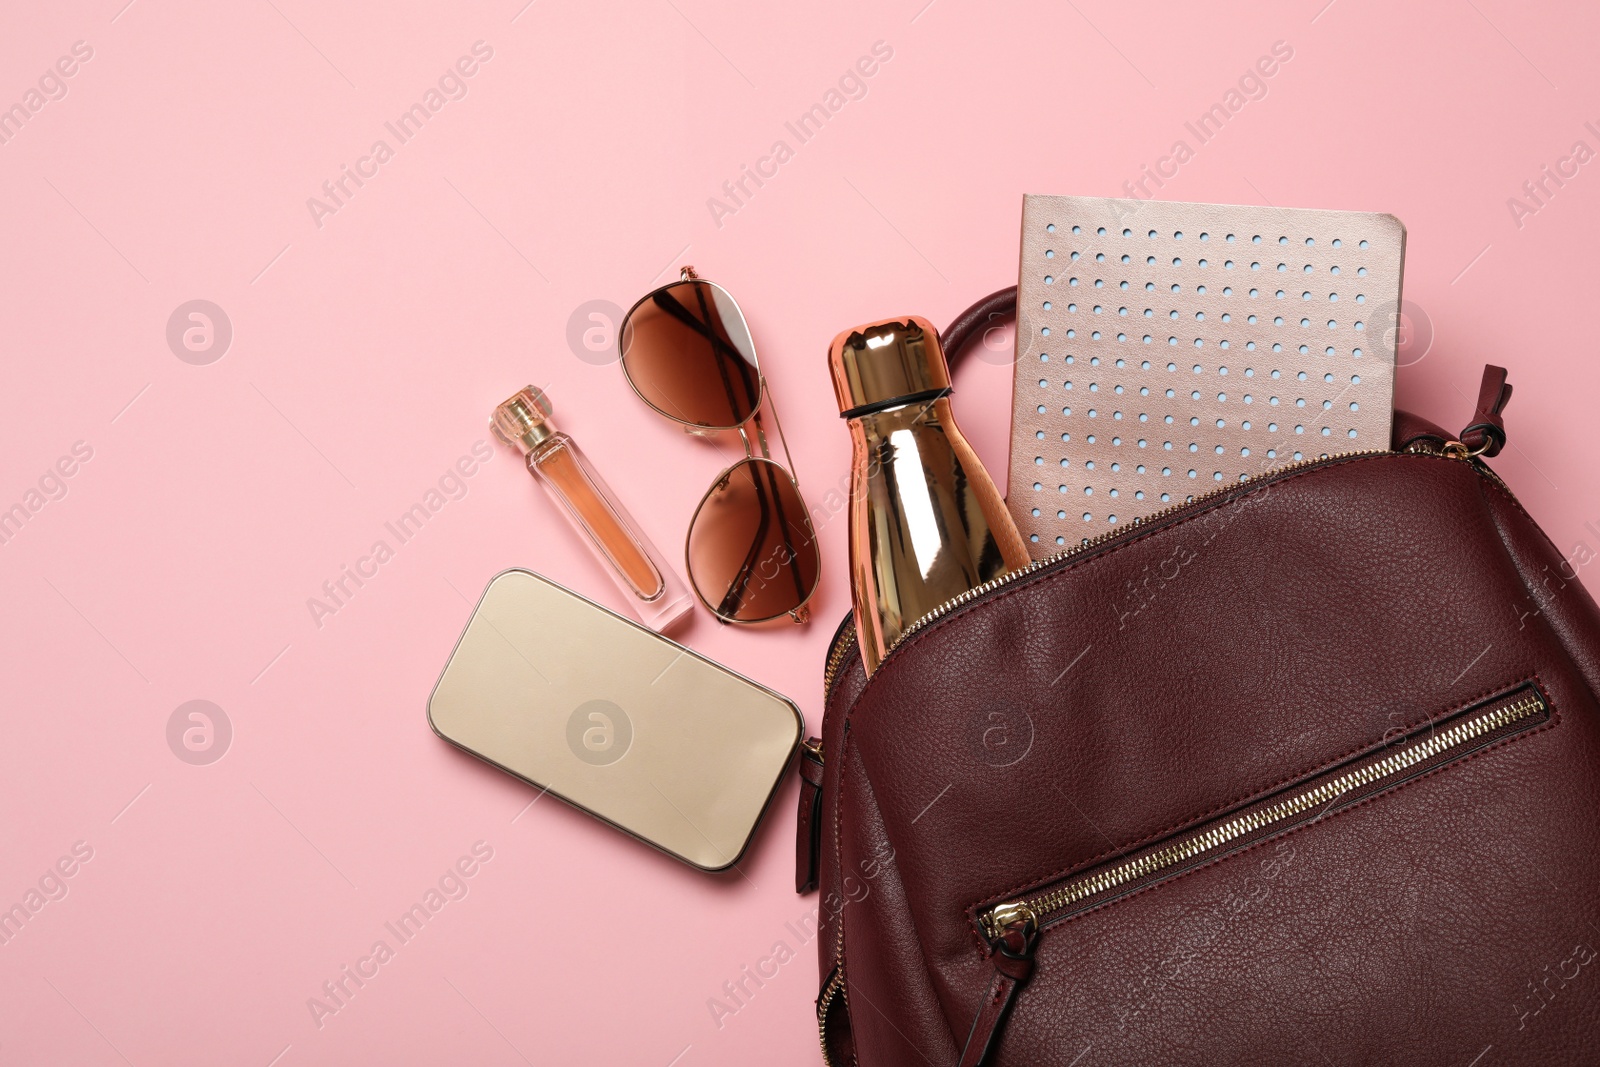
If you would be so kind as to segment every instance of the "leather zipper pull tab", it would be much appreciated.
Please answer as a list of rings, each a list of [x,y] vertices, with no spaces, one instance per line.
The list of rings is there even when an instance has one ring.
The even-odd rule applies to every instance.
[[[1506,442],[1502,413],[1512,394],[1506,369],[1486,364],[1473,420],[1458,436],[1458,440],[1467,446],[1472,455],[1492,457],[1498,454]]]
[[[824,765],[821,740],[809,737],[802,745],[799,762],[800,785],[796,831],[796,860],[795,883],[796,893],[803,894],[817,888],[819,875],[822,786]]]
[[[999,1038],[1004,1024],[1018,993],[1032,976],[1039,930],[1035,913],[1025,902],[999,905],[986,921],[997,933],[992,943],[991,962],[997,972],[975,1017],[958,1067],[981,1067]]]

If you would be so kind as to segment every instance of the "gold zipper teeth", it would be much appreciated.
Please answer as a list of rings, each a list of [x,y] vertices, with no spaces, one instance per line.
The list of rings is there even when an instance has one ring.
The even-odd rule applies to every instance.
[[[1161,520],[1180,510],[1201,505],[1219,496],[1236,491],[1247,481],[1224,485],[1133,520],[1128,526],[1103,532],[1041,559],[1032,561],[1028,566],[999,576],[944,602],[916,620],[901,633],[885,652],[885,660],[902,644],[921,629],[968,602],[991,591],[1109,541],[1145,524]],[[1396,454],[1387,449],[1368,449],[1326,454],[1274,467],[1248,480],[1275,479],[1281,475],[1334,459]],[[825,669],[824,682],[825,701],[831,693],[836,674],[856,638],[852,627],[830,655]]]
[[[1332,802],[1349,791],[1382,780],[1493,731],[1527,718],[1545,708],[1543,698],[1535,694],[1455,725],[1423,741],[1270,806],[1241,815],[1194,836],[1087,877],[1070,882],[1054,890],[1023,902],[1043,921],[1047,915],[1101,893],[1122,886],[1229,843],[1242,836]],[[984,914],[984,924],[991,938],[999,934],[990,924],[990,917],[1002,904]]]
[[[822,1057],[825,1067],[834,1067],[830,1056],[826,1039],[826,1022],[833,998],[837,996],[845,996],[842,960],[833,973],[819,998],[818,1015],[818,1031]]]
[[[825,701],[830,694],[838,671],[855,640],[855,630],[853,624],[846,627],[845,634],[832,649],[829,656],[825,667],[824,682],[824,693]]]
[[[1140,526],[1163,519],[1182,509],[1200,506],[1220,496],[1237,491],[1248,482],[1238,482],[1219,487],[1133,520],[1127,527],[1107,530],[1042,559],[1034,561],[1024,568],[1001,575],[973,589],[968,590],[934,608],[907,627],[885,653],[885,659],[902,643],[921,629],[976,597],[1077,554],[1099,546]],[[1332,459],[1343,459],[1355,456],[1390,454],[1388,449],[1370,449],[1322,455],[1276,467],[1258,476],[1272,478]]]

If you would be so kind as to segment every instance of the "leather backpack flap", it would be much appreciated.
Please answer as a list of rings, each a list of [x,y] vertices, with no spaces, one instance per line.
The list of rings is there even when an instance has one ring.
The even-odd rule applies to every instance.
[[[1092,1045],[1097,1063],[1295,1062],[1314,1043],[1333,1063],[1469,1063],[1488,1044],[1500,1062],[1600,1060],[1592,998],[1600,995],[1585,946],[1600,944],[1600,614],[1573,577],[1546,596],[1537,589],[1562,559],[1496,479],[1470,462],[1435,455],[1381,455],[1330,462],[1266,479],[1215,505],[1129,534],[951,612],[888,659],[837,728],[833,878],[888,850],[893,877],[880,877],[872,895],[839,912],[860,1063],[942,1062],[961,1048],[997,973],[981,918],[992,907],[1104,869],[1429,738],[1456,737],[1462,716],[1495,701],[1532,693],[1540,714],[1459,758],[1420,763],[1354,803],[1332,799],[1327,811],[1076,910],[1043,917],[1030,984],[1018,996],[988,1063],[1066,1063]],[[1541,990],[1547,973],[1573,976],[1566,1001]],[[885,1022],[868,1027],[862,1000],[879,1005]],[[1582,980],[1595,983],[1586,1007],[1576,1002]]]

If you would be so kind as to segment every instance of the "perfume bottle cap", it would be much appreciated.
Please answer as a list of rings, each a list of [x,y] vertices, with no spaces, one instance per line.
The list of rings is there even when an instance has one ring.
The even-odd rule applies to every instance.
[[[925,317],[909,316],[903,319],[883,321],[856,327],[838,334],[830,347],[829,362],[838,405],[843,418],[855,417],[894,406],[933,398],[948,391],[951,385],[949,371],[936,328]]]
[[[550,421],[552,406],[545,393],[530,384],[497,406],[490,422],[490,429],[503,443],[515,447],[526,455],[555,433],[556,429]]]

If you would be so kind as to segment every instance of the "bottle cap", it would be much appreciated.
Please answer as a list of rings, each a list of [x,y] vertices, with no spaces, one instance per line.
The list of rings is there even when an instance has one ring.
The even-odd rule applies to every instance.
[[[903,319],[883,321],[860,326],[840,333],[830,345],[829,364],[841,416],[851,418],[902,404],[931,399],[950,390],[951,380],[936,327],[920,316],[908,316]]]
[[[490,421],[490,429],[503,443],[515,447],[526,455],[555,433],[556,429],[549,420],[553,409],[546,395],[534,386],[528,385],[497,406]]]

